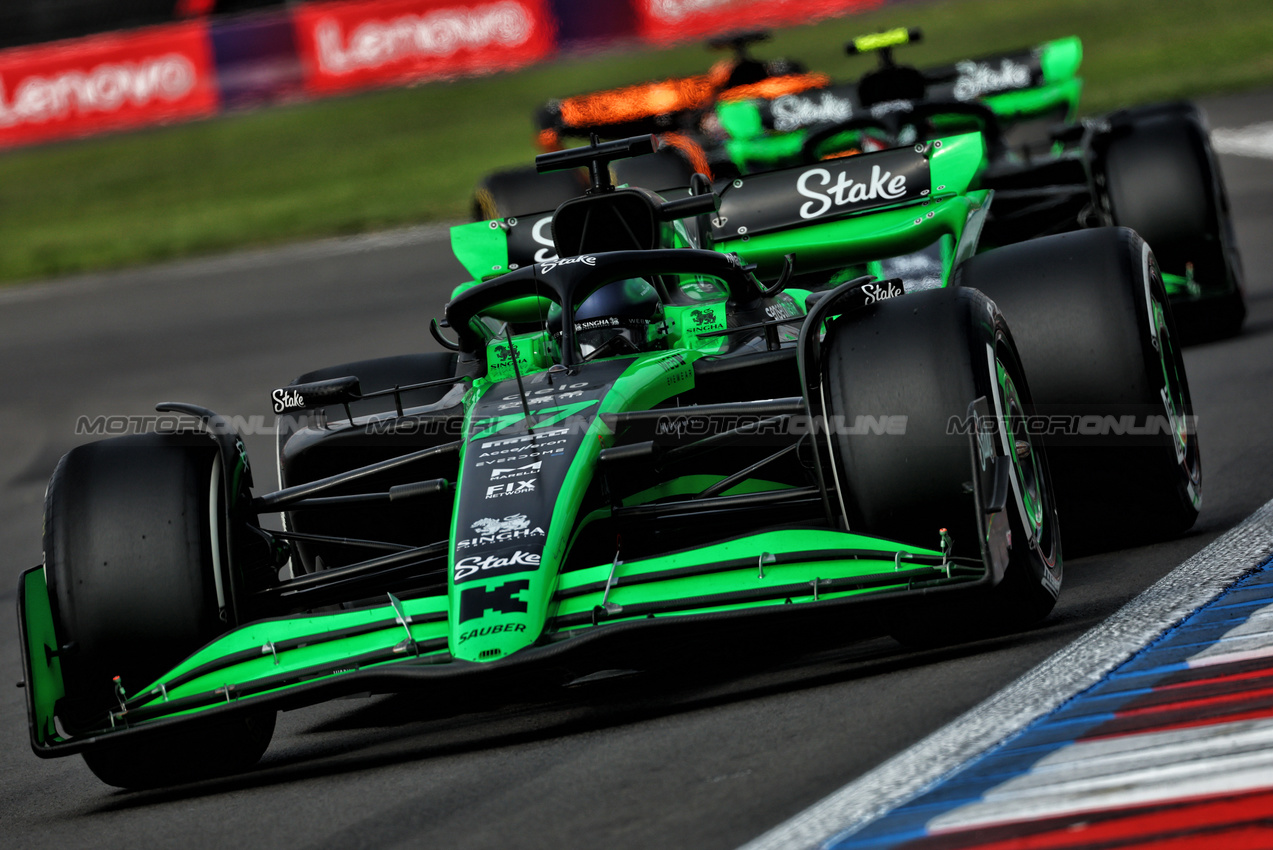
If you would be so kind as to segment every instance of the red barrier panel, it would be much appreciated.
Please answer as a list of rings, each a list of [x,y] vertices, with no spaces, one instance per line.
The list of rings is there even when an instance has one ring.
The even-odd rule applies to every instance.
[[[638,34],[644,40],[656,43],[667,43],[700,39],[725,33],[753,29],[763,29],[804,24],[819,19],[843,15],[882,5],[885,0],[633,0],[636,6]]]
[[[185,120],[214,114],[218,108],[217,86],[207,27],[200,22],[140,29],[124,34],[87,37],[27,48],[0,51],[0,146],[44,141],[175,120]]]
[[[308,3],[294,8],[298,48],[305,68],[306,88],[314,94],[513,68],[547,57],[554,49],[552,18],[546,0],[380,0],[376,2]]]

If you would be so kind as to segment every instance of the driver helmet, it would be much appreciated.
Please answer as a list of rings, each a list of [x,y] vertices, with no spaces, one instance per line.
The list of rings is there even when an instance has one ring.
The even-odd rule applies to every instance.
[[[614,281],[597,289],[576,308],[574,319],[575,338],[585,359],[595,356],[610,356],[651,350],[666,346],[666,330],[662,303],[655,288],[646,280],[638,277]],[[563,336],[561,306],[553,303],[548,312],[548,327],[553,338],[559,345]]]

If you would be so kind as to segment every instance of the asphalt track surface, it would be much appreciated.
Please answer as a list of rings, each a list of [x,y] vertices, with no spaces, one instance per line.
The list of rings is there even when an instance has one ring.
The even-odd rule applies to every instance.
[[[461,275],[440,232],[428,229],[0,291],[0,656],[0,845],[14,847],[223,847],[230,845],[329,848],[413,846],[481,847],[735,847],[771,828],[962,714],[1110,615],[1124,603],[1273,497],[1273,243],[1273,159],[1223,158],[1247,272],[1250,315],[1241,338],[1189,349],[1186,360],[1202,437],[1205,506],[1196,528],[1184,539],[1068,560],[1062,601],[1047,622],[1025,634],[938,651],[908,652],[884,636],[802,656],[735,658],[725,676],[691,666],[590,691],[509,695],[503,704],[457,705],[443,693],[339,701],[283,714],[270,750],[253,773],[156,792],[125,793],[100,784],[77,757],[40,761],[29,751],[14,616],[17,574],[40,561],[41,504],[45,483],[58,457],[80,441],[74,426],[80,416],[147,414],[159,400],[182,400],[269,422],[269,391],[312,367],[433,347],[426,328]],[[1273,93],[1207,101],[1213,126],[1237,128],[1273,119]],[[248,438],[260,483],[270,484],[271,437]]]

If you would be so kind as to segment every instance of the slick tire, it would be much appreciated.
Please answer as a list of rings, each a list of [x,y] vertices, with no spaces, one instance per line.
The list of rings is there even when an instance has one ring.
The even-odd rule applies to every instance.
[[[1196,521],[1201,494],[1201,466],[1188,382],[1173,319],[1153,254],[1142,238],[1127,228],[1100,228],[1046,237],[997,249],[966,261],[956,271],[955,284],[984,292],[999,306],[1013,331],[1038,413],[1047,418],[1032,427],[1047,446],[1058,505],[1072,552],[1179,535]]]
[[[213,537],[211,513],[224,511],[214,446],[202,435],[155,433],[117,438],[80,446],[62,458],[50,482],[45,500],[45,568],[60,646],[65,696],[57,702],[57,718],[72,735],[110,727],[109,712],[118,708],[114,678],[132,695],[227,629],[218,600],[213,565],[223,561],[222,541]],[[108,783],[133,787],[126,774],[132,761],[149,764],[147,782],[166,785],[174,775],[129,740],[94,746],[85,756],[90,768]],[[222,746],[228,760],[180,766],[183,775],[198,775],[207,768],[219,771],[245,769],[258,760],[269,740],[245,743],[247,735],[227,726]],[[197,746],[197,734],[172,733],[172,747]],[[266,712],[252,722],[259,728],[273,712]]]
[[[472,205],[473,221],[486,221],[553,211],[563,202],[582,195],[588,187],[578,169],[540,174],[533,167],[509,169],[492,173],[482,178],[475,190]]]
[[[845,424],[832,438],[839,475],[835,486],[843,496],[851,530],[934,549],[940,548],[940,529],[949,529],[955,556],[985,562],[982,547],[989,521],[1008,522],[1014,544],[995,586],[975,592],[938,592],[898,612],[889,626],[892,633],[907,644],[941,643],[1028,627],[1051,612],[1062,584],[1063,565],[1058,524],[1050,483],[1049,462],[1024,429],[1015,428],[1032,409],[1029,388],[1004,318],[986,296],[970,290],[943,289],[913,293],[877,303],[831,323],[826,333],[824,362],[828,412]],[[995,453],[1012,459],[1012,493],[994,521],[980,515],[973,493],[974,459],[971,436],[949,426],[968,419],[970,403],[984,397],[991,411],[1002,411]],[[904,430],[888,433],[857,425],[859,416],[890,416],[889,422],[905,422]]]
[[[1201,298],[1178,301],[1177,322],[1184,345],[1238,334],[1246,314],[1243,292],[1243,275],[1224,185],[1202,113],[1190,103],[1166,103],[1119,112],[1110,116],[1111,131],[1099,147],[1097,178],[1102,182],[1113,224],[1133,228],[1150,244],[1163,271],[1184,276],[1189,265],[1201,290]]]

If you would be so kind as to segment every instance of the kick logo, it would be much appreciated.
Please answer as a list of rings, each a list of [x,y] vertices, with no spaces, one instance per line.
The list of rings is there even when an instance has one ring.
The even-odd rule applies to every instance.
[[[528,609],[527,603],[515,595],[530,588],[529,580],[514,580],[489,589],[480,586],[463,590],[460,599],[460,623],[475,619],[480,619],[488,611],[505,614],[526,613]],[[495,626],[467,632],[461,636],[460,643],[470,638],[505,631],[524,631],[524,624],[502,624]]]

